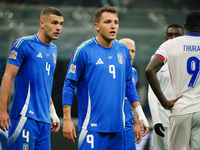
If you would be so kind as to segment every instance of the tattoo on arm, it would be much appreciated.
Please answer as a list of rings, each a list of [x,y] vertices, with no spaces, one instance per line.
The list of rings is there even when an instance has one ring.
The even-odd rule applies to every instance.
[[[64,121],[66,119],[68,119],[66,120],[71,119],[71,105],[64,105],[63,108],[63,117]]]
[[[64,105],[63,108],[66,108],[72,106],[70,105]]]

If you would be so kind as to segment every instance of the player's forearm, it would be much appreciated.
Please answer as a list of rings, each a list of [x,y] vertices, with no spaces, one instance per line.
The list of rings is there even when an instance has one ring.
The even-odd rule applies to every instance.
[[[62,95],[62,103],[63,107],[65,105],[72,105],[73,99],[74,91],[77,85],[77,82],[72,80],[69,80],[67,77],[64,82],[63,90]]]
[[[157,77],[156,74],[162,66],[162,63],[160,59],[157,63],[156,60],[157,60],[155,56],[155,59],[151,60],[147,67],[145,71],[147,79],[153,91],[157,97],[163,107],[167,106],[167,100],[164,95],[162,91]]]
[[[147,74],[146,72],[147,78],[152,89],[158,99],[163,107],[165,107],[167,102],[167,100],[164,95],[162,91],[161,90],[159,82],[155,74],[151,73],[148,72]]]
[[[66,121],[71,121],[71,105],[64,105],[63,108],[63,120]]]
[[[135,110],[138,116],[139,120],[143,120],[145,126],[148,127],[149,127],[149,125],[145,115],[139,102],[137,101],[136,101],[132,103],[132,106]]]
[[[7,105],[9,96],[11,89],[12,83],[14,79],[15,78],[7,74],[4,74],[2,81],[1,87],[0,100],[0,109],[3,111],[7,111]]]
[[[140,106],[140,102],[139,101],[135,101],[131,104],[134,109],[138,106]]]
[[[133,113],[134,116],[133,119],[134,124],[138,124],[139,123],[138,118],[138,116],[134,108],[132,107],[131,109]]]

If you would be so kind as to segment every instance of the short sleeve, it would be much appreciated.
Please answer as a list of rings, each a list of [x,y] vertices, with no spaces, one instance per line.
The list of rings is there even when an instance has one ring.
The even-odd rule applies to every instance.
[[[26,47],[26,43],[25,41],[21,43],[20,44],[20,39],[16,40],[13,44],[8,58],[8,61],[7,62],[16,66],[20,67],[22,63],[23,63],[26,58],[27,51]]]

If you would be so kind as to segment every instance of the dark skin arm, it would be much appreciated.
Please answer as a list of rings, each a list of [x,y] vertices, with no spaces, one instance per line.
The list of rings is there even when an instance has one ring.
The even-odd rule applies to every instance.
[[[156,56],[154,56],[151,60],[147,66],[145,71],[147,79],[151,87],[161,104],[165,109],[169,110],[173,107],[175,102],[180,98],[182,97],[182,96],[170,101],[168,101],[161,90],[159,82],[157,77],[156,74],[160,69],[163,65],[164,64],[162,59]]]

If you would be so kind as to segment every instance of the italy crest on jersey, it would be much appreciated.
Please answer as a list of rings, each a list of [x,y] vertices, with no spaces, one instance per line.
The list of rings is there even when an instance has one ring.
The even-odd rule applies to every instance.
[[[53,54],[53,60],[55,64],[56,62],[56,56],[54,52]]]
[[[29,144],[25,143],[23,145],[23,150],[29,150],[28,145]]]
[[[120,64],[123,64],[123,57],[122,53],[117,53],[118,61]]]

